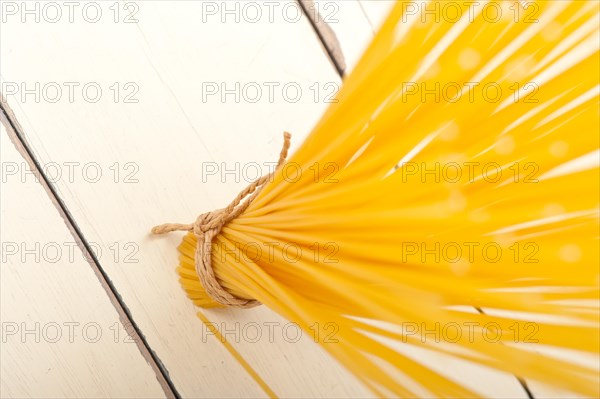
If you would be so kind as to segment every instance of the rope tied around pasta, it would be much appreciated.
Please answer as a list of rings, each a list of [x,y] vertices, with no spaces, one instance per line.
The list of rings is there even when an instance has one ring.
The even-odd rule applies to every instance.
[[[367,50],[303,143],[288,157],[268,183],[259,180],[228,208],[200,216],[196,224],[161,228],[156,231],[187,230],[178,247],[179,259],[176,270],[182,290],[199,309],[197,316],[270,397],[276,395],[211,322],[204,310],[225,306],[207,280],[208,271],[214,271],[219,283],[238,300],[257,301],[301,329],[378,397],[514,397],[526,387],[510,374],[535,385],[556,387],[569,396],[600,397],[598,358],[600,354],[600,299],[598,222],[600,198],[598,78],[600,74],[598,0],[566,2],[534,1],[537,25],[506,18],[491,22],[482,7],[461,4],[459,20],[425,18],[426,9],[407,13],[406,3],[397,2]],[[459,81],[459,95],[451,98],[440,87]],[[314,360],[293,373],[320,372]],[[198,237],[213,248],[197,257]],[[420,94],[433,85],[439,85],[435,99]],[[492,86],[498,90],[493,99],[480,88]],[[412,82],[420,90],[409,92],[405,82]],[[242,202],[262,189],[246,208]],[[535,93],[533,102],[516,96]],[[284,167],[292,165],[297,172],[289,176]],[[556,26],[561,27],[551,36],[546,30]],[[292,396],[307,396],[303,390],[292,392]],[[483,378],[464,378],[474,372]]]
[[[243,213],[262,190],[267,182],[271,180],[278,168],[286,161],[290,144],[291,134],[284,131],[284,141],[276,168],[272,172],[261,177],[250,184],[236,196],[234,200],[225,208],[207,212],[199,215],[194,223],[187,224],[167,223],[153,227],[151,231],[154,234],[163,234],[175,231],[192,231],[197,238],[197,243],[195,255],[195,269],[208,295],[217,302],[228,307],[249,308],[261,305],[260,301],[238,298],[227,291],[218,281],[212,267],[211,257],[213,240],[221,231],[225,225]]]

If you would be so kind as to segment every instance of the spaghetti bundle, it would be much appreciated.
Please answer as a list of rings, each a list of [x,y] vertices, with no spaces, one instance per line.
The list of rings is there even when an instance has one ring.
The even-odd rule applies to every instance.
[[[324,348],[380,396],[479,396],[463,384],[423,365],[413,349],[437,352],[587,395],[598,396],[598,370],[550,350],[557,348],[599,361],[599,281],[598,208],[599,204],[598,3],[594,1],[536,1],[523,6],[513,2],[454,2],[461,14],[452,20],[425,13],[424,8],[399,2],[332,104],[305,142],[270,178],[238,215],[219,226],[219,233],[211,238],[210,265],[218,284],[236,299],[261,302],[318,338]],[[196,269],[198,233],[188,232],[181,245],[181,282],[193,302],[202,307],[221,306],[202,286]],[[498,15],[485,8],[493,3]]]

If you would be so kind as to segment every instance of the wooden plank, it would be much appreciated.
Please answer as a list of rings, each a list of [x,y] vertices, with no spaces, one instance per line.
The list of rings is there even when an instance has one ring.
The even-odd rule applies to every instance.
[[[360,4],[357,0],[348,1],[340,0],[316,0],[314,1],[308,1],[312,7],[308,5],[309,13],[321,16],[320,23],[316,25],[316,29],[320,30],[331,29],[337,39],[337,53],[343,58],[345,67],[345,75],[352,71],[375,34]]]
[[[321,15],[322,23],[317,28],[325,29],[324,24],[333,31],[339,43],[339,51],[343,56],[346,65],[345,74],[350,73],[354,68],[388,14],[395,2],[395,0],[315,0],[312,11]]]
[[[115,24],[113,3],[99,3],[103,17],[91,24],[76,10],[73,22],[49,23],[42,14],[40,23],[11,16],[3,23],[0,47],[2,62],[2,90],[37,158],[43,165],[58,164],[63,176],[53,182],[86,239],[98,243],[102,251],[110,251],[110,243],[133,243],[138,263],[119,264],[107,256],[99,260],[183,397],[260,397],[266,395],[213,336],[208,337],[193,308],[179,286],[174,269],[177,259],[178,234],[159,238],[147,236],[150,226],[167,221],[191,221],[200,213],[225,204],[249,182],[234,174],[203,177],[202,163],[225,163],[228,168],[255,162],[263,166],[276,160],[284,128],[294,133],[294,148],[307,134],[327,105],[326,97],[339,80],[320,47],[306,18],[301,15],[295,2],[277,3],[271,18],[261,2],[262,20],[253,22],[243,15],[245,2],[226,2],[233,14],[225,14],[222,2],[157,1],[119,4],[120,15]],[[234,345],[278,395],[285,397],[364,397],[370,394],[307,336],[296,342],[280,333],[268,340],[268,323],[286,323],[267,309],[240,310],[206,312],[214,323],[227,329],[257,321],[265,338],[255,342],[228,336]],[[123,23],[124,17],[137,6],[136,23]],[[39,82],[40,100],[20,89],[36,88]],[[64,95],[54,102],[56,92],[43,92],[61,86]],[[77,84],[72,102],[65,86]],[[75,165],[73,179],[67,178],[68,165]],[[97,103],[94,98],[97,86],[103,91]],[[261,97],[255,102],[257,87],[261,89]]]
[[[0,367],[0,397],[165,397],[164,393],[147,359],[143,357],[130,333],[130,327],[123,324],[119,315],[54,206],[24,160],[10,141],[4,124],[0,124],[0,138],[2,177],[1,201],[2,265],[0,269],[0,314],[1,324]]]

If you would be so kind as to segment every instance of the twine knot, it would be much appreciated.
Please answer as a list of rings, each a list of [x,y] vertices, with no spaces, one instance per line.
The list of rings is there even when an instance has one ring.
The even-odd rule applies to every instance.
[[[200,235],[205,233],[218,227],[219,229],[216,233],[220,232],[220,229],[222,227],[224,218],[223,209],[210,212],[207,212],[200,215],[198,217],[193,225],[193,230],[196,235]]]
[[[260,305],[259,300],[249,300],[236,297],[223,288],[217,279],[212,268],[211,257],[213,240],[221,231],[225,225],[243,213],[264,187],[273,176],[276,170],[257,179],[236,196],[234,200],[225,208],[204,213],[198,216],[194,223],[189,224],[167,223],[153,227],[151,231],[154,234],[163,234],[175,231],[193,231],[197,239],[197,243],[195,255],[195,269],[206,292],[212,299],[223,305],[231,307],[248,308]],[[291,136],[288,132],[284,132],[284,142],[277,165],[278,169],[286,159],[289,149]]]

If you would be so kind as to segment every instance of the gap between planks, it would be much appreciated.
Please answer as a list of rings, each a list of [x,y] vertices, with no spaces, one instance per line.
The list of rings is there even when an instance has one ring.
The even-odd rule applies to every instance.
[[[136,344],[141,354],[151,367],[167,398],[180,399],[181,397],[170,378],[168,371],[157,355],[150,347],[140,328],[134,320],[129,309],[122,299],[108,276],[100,264],[94,252],[63,201],[50,183],[48,178],[44,173],[29,144],[25,138],[21,127],[12,111],[2,95],[0,97],[0,121],[5,127],[9,138],[34,174],[55,207],[88,263],[94,272],[106,294],[118,313],[121,324],[132,326],[133,331],[132,338]]]
[[[296,0],[304,13],[308,18],[317,36],[330,60],[339,76],[343,79],[346,71],[346,62],[338,39],[334,31],[322,17],[315,7],[314,0]]]

